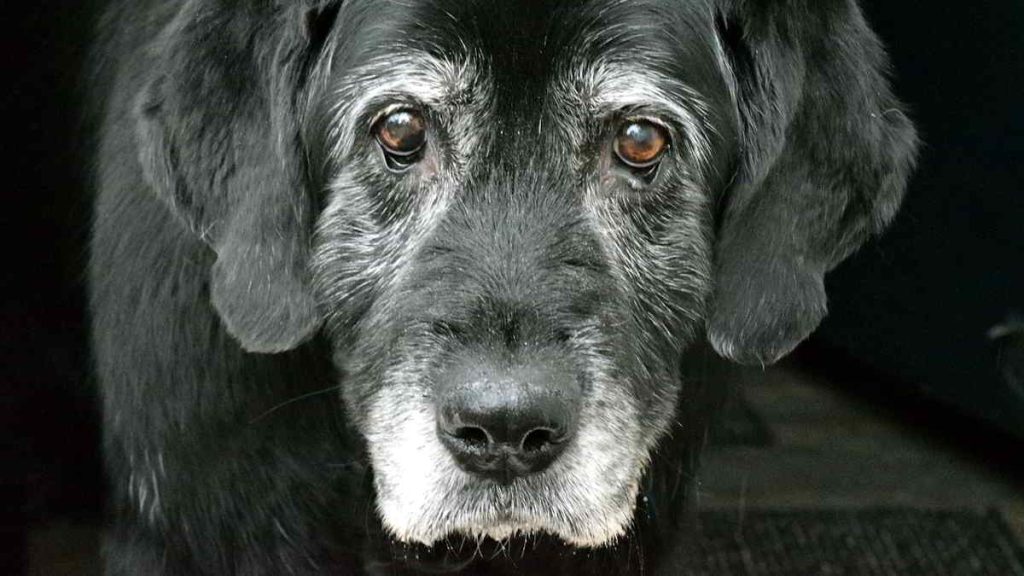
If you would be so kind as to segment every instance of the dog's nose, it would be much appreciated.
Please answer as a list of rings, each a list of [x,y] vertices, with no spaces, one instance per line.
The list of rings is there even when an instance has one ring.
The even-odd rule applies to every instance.
[[[438,435],[461,468],[470,473],[506,484],[516,478],[543,471],[563,452],[575,433],[579,408],[580,386],[570,372],[549,365],[533,364],[516,367],[477,366],[448,373],[449,383],[443,387],[438,406]]]

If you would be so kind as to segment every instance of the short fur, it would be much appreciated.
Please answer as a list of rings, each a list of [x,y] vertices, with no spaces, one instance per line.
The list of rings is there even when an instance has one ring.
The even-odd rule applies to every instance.
[[[886,83],[887,58],[853,0],[543,0],[513,3],[466,0],[114,1],[102,22],[94,81],[101,124],[90,284],[95,355],[103,389],[106,455],[113,489],[111,526],[105,549],[107,574],[410,574],[433,571],[506,574],[673,573],[713,391],[682,373],[683,354],[705,337],[723,357],[766,365],[787,353],[813,330],[826,312],[823,276],[893,217],[914,161],[916,133]],[[503,486],[482,481],[461,470],[436,439],[434,393],[449,369],[492,357],[518,362],[559,357],[585,391],[577,438],[548,470]],[[403,105],[424,111],[429,139],[421,161],[402,175],[388,171],[369,129],[380,115]],[[619,123],[638,116],[662,123],[673,143],[655,174],[641,177],[618,164],[609,145]]]

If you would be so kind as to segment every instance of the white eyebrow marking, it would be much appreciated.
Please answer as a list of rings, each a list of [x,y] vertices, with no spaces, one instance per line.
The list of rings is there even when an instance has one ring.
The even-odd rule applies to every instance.
[[[623,110],[650,110],[655,113],[662,113],[681,125],[691,154],[701,166],[709,160],[711,149],[710,136],[717,133],[710,119],[710,109],[704,97],[696,90],[677,79],[642,66],[633,65],[614,59],[602,59],[595,62],[584,62],[577,58],[572,58],[565,67],[570,72],[561,75],[561,80],[556,93],[574,108],[583,107],[593,114],[604,117]]]

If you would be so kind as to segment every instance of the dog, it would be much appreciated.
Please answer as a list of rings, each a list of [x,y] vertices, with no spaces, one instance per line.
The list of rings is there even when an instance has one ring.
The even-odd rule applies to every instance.
[[[111,521],[104,548],[107,575],[260,574],[677,574],[686,570],[680,555],[708,413],[708,388],[683,373],[683,353],[706,342],[725,359],[763,365],[777,361],[811,333],[827,311],[823,276],[894,218],[914,163],[918,138],[888,84],[886,54],[853,0],[544,0],[493,2],[474,0],[114,0],[101,18],[91,81],[99,127],[95,157],[95,213],[89,278],[94,356],[102,393]]]

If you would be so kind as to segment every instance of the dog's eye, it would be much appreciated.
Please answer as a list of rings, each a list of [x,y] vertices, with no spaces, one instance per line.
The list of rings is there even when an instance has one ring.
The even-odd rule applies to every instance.
[[[653,122],[646,120],[631,120],[622,125],[614,141],[614,150],[619,160],[632,169],[642,169],[653,168],[660,160],[669,146],[669,136],[663,127]]]
[[[377,121],[373,128],[373,132],[376,139],[386,156],[390,167],[397,169],[406,168],[418,160],[418,154],[423,148],[426,141],[426,123],[421,114],[414,110],[404,109],[388,114]]]

